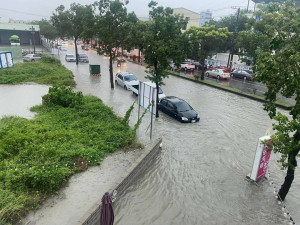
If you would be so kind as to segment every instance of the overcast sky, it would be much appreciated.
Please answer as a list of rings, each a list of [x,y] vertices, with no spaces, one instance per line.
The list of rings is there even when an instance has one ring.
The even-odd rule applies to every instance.
[[[49,19],[53,12],[58,6],[62,4],[68,8],[70,4],[74,2],[82,4],[90,4],[96,1],[94,0],[6,0],[0,1],[6,3],[0,5],[0,22],[7,22],[9,18],[28,21],[29,20],[39,20],[43,18]],[[218,19],[224,16],[234,13],[236,11],[230,7],[238,6],[242,8],[246,8],[249,0],[156,0],[158,4],[164,6],[168,6],[172,8],[177,8],[182,7],[193,11],[198,13],[207,9],[211,10],[215,19]],[[129,0],[129,4],[127,6],[129,12],[134,11],[138,17],[147,17],[148,13],[148,4],[151,0]],[[254,3],[250,0],[249,9],[254,9]]]

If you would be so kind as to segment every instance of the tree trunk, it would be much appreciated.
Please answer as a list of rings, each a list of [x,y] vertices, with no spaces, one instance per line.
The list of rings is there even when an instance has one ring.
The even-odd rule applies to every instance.
[[[138,61],[140,64],[141,60],[140,61],[141,54],[141,50],[139,45],[138,53],[139,52],[138,57]]]
[[[110,51],[109,55],[110,53],[109,66],[110,77],[111,85],[112,90],[114,87],[113,72],[113,64],[112,66],[113,61],[112,56],[113,58],[112,53],[112,52],[110,49]]]
[[[78,38],[76,36],[74,39],[75,50],[76,62],[77,66],[78,64],[78,54],[77,41]]]
[[[160,117],[159,116],[158,108],[159,96],[159,86],[157,82],[156,85],[156,90],[157,88],[156,97],[156,118]]]
[[[160,117],[159,116],[158,108],[159,96],[158,98],[159,94],[159,86],[157,81],[156,83],[156,87],[157,91],[156,96],[156,118]],[[157,75],[157,68],[158,64],[157,57],[155,62],[154,63],[154,67],[156,77]]]
[[[282,185],[278,193],[278,196],[282,199],[280,200],[284,201],[286,196],[288,193],[294,179],[294,174],[296,166],[297,168],[297,163],[296,158],[299,151],[295,151],[297,152],[293,152],[288,158],[289,162],[291,165],[288,166],[288,168],[284,183]]]
[[[205,59],[206,58],[202,59],[202,64],[201,62],[202,67],[201,74],[201,80],[204,80],[205,66]]]

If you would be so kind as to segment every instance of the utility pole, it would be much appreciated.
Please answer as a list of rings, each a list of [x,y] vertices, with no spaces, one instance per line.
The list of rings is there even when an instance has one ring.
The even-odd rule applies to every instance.
[[[31,31],[32,30],[31,32],[33,36],[34,52],[35,55],[35,29],[32,25]]]
[[[249,4],[250,0],[248,0],[247,9],[247,14],[249,11]]]
[[[228,63],[229,65],[227,65],[227,67],[229,66],[230,72],[232,68],[233,54],[234,56],[234,49],[235,41],[237,37],[238,31],[238,25],[240,13],[240,8],[238,8],[237,15],[236,25],[235,26],[235,30],[232,42],[231,50],[230,51]]]

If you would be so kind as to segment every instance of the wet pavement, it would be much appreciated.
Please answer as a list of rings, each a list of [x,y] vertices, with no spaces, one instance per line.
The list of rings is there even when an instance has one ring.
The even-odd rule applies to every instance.
[[[153,139],[163,137],[163,149],[156,161],[128,190],[124,196],[117,196],[120,200],[115,208],[115,225],[143,225],[184,224],[188,225],[197,224],[288,224],[288,220],[284,215],[274,196],[273,187],[268,182],[273,181],[278,189],[284,180],[285,171],[280,171],[280,166],[276,161],[279,156],[272,154],[270,165],[271,179],[257,185],[251,184],[244,180],[246,175],[250,173],[258,138],[264,135],[271,126],[270,120],[261,103],[220,90],[171,76],[165,80],[166,85],[162,87],[166,95],[173,95],[183,98],[192,105],[194,109],[200,113],[201,119],[199,123],[189,124],[182,124],[162,113],[159,118],[154,119]],[[130,91],[126,91],[118,85],[114,90],[110,88],[108,68],[108,58],[97,55],[94,50],[84,51],[89,56],[90,64],[101,64],[102,77],[94,77],[89,75],[89,65],[81,63],[78,65],[64,61],[64,52],[60,55],[63,64],[68,68],[73,71],[77,85],[76,89],[86,94],[94,95],[102,99],[104,103],[112,107],[118,116],[124,116],[131,104],[138,99]],[[300,170],[296,170],[295,180],[286,199],[287,206],[296,221],[300,221],[300,195],[298,191],[300,187]],[[114,66],[114,75],[118,70],[133,72],[140,80],[145,81],[145,68],[136,64],[128,62],[118,69]],[[138,131],[138,139],[145,144],[149,144],[149,133],[150,115],[147,113]],[[64,207],[59,207],[57,212],[64,216],[73,217],[72,212]],[[130,125],[134,125],[137,120],[137,105],[130,119]],[[68,53],[74,52],[73,48],[68,48]],[[281,113],[288,114],[285,110]]]
[[[163,137],[163,151],[155,163],[142,178],[132,185],[125,196],[121,196],[122,201],[116,206],[116,224],[146,225],[152,224],[284,224],[288,222],[276,200],[273,193],[273,188],[268,181],[255,185],[248,183],[244,178],[250,172],[258,139],[265,134],[267,130],[271,128],[270,120],[261,103],[226,92],[170,76],[165,81],[166,85],[162,87],[166,95],[173,95],[183,98],[192,105],[194,109],[200,113],[201,122],[193,124],[182,124],[161,113],[159,118],[154,120],[153,138]],[[90,50],[85,52],[89,56],[91,64],[101,64],[102,77],[93,77],[89,75],[88,64],[79,64],[63,62],[74,73],[77,84],[76,88],[86,94],[91,94],[99,97],[119,115],[124,116],[126,111],[136,99],[134,95],[118,86],[111,90],[108,72],[108,58],[97,55],[95,51]],[[295,181],[285,202],[296,221],[300,221],[299,209],[300,195],[297,191],[300,187],[300,175],[297,170]],[[276,161],[279,157],[272,154],[270,166],[271,177],[278,189],[284,178],[285,172],[280,170],[280,166]],[[114,75],[118,70],[133,72],[140,80],[145,81],[145,68],[136,64],[128,62],[118,69],[114,66]],[[147,114],[138,132],[138,139],[145,143],[149,143],[149,131],[146,132],[150,122],[150,115]],[[131,117],[131,126],[137,121],[137,106]]]

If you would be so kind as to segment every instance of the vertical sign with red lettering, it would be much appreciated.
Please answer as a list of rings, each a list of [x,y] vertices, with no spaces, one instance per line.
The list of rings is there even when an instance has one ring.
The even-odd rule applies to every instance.
[[[268,168],[269,158],[270,160],[271,151],[266,151],[270,148],[271,143],[271,139],[270,136],[265,136],[260,138],[258,143],[256,152],[253,165],[252,171],[250,177],[252,180],[256,181],[260,179],[265,176],[266,173]],[[268,141],[269,145],[265,144],[262,143],[266,141]]]

